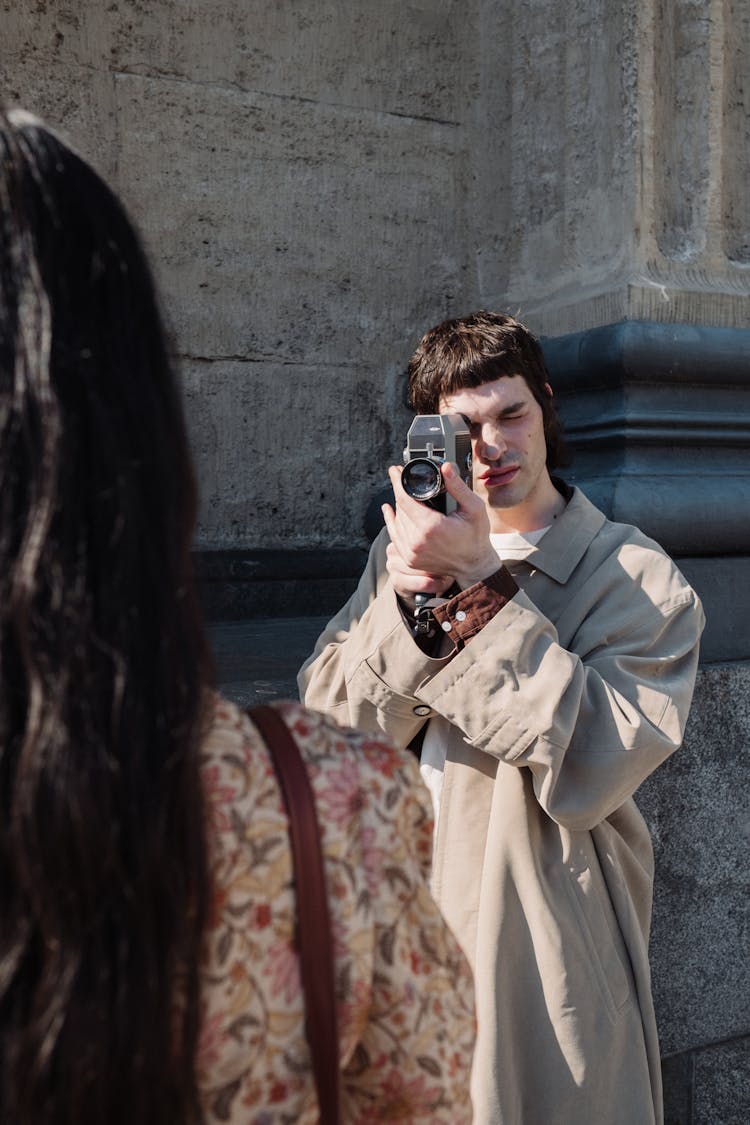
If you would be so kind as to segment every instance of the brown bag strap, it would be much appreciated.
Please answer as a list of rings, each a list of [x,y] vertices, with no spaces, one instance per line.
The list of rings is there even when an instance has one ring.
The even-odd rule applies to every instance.
[[[278,711],[266,704],[247,711],[263,737],[269,749],[285,803],[288,819],[296,890],[300,967],[305,1009],[306,1034],[311,1053],[321,1121],[325,1125],[340,1125],[338,1052],[332,936],[318,825],[313,794],[306,768],[295,740]]]

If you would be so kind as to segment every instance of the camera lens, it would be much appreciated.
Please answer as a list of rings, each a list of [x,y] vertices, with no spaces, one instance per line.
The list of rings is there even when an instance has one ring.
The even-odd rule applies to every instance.
[[[444,490],[444,484],[440,470],[439,463],[425,458],[414,458],[404,466],[402,473],[402,484],[407,494],[418,500],[423,501],[429,500],[441,494]]]

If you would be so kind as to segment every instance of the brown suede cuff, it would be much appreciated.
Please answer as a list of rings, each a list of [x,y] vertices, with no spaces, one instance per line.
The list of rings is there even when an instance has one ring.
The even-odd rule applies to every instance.
[[[433,610],[433,615],[438,625],[454,643],[457,649],[463,648],[469,640],[479,632],[514,596],[518,591],[518,586],[507,569],[503,565],[495,573],[488,578],[461,591],[445,603]]]

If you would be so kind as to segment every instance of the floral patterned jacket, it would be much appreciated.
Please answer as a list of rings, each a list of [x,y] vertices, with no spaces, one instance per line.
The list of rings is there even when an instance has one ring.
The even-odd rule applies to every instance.
[[[416,760],[375,737],[344,730],[293,702],[280,707],[301,749],[316,797],[334,933],[343,1117],[346,1122],[471,1122],[469,1081],[475,1030],[471,974],[468,965],[434,904],[428,886],[433,827],[430,798],[420,782]],[[298,961],[294,943],[295,907],[286,816],[268,752],[247,717],[232,704],[217,697],[214,723],[203,748],[202,769],[208,808],[208,834],[213,900],[205,951],[202,1030],[198,1070],[206,1123],[274,1125],[317,1122],[318,1110],[304,1030]]]

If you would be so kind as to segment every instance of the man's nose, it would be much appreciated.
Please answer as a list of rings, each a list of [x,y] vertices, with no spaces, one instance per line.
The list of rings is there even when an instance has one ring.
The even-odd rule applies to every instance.
[[[477,456],[488,461],[499,460],[507,450],[507,445],[501,428],[492,424],[484,424],[478,440]]]

